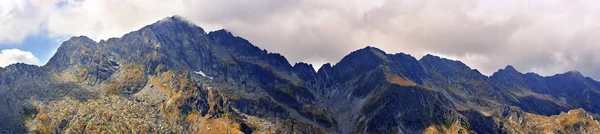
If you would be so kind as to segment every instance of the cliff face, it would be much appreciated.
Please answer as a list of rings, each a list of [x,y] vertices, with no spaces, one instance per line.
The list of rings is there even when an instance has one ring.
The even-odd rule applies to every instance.
[[[335,65],[325,64],[316,73],[311,65],[305,63],[289,64],[285,57],[259,48],[225,30],[220,30],[207,33],[201,28],[176,15],[164,19],[118,38],[113,38],[96,42],[84,36],[74,37],[63,43],[47,64],[41,67],[16,63],[0,70],[0,129],[16,133],[41,133],[106,132],[209,133],[442,133],[532,133],[545,132],[568,133],[597,133],[600,126],[594,118],[599,114],[600,83],[575,72],[546,77],[533,74],[521,74],[510,66],[488,77],[460,62],[429,55],[418,60],[407,54],[388,54],[374,47],[368,47],[352,52]]]

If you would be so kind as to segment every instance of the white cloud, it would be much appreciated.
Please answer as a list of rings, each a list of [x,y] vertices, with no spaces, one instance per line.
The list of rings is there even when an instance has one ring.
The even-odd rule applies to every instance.
[[[25,36],[39,32],[41,23],[40,22],[44,20],[45,16],[43,12],[37,12],[40,10],[44,10],[44,8],[41,8],[36,5],[32,5],[29,1],[15,0],[2,0],[0,3],[0,43],[12,43],[19,42],[24,39]]]
[[[22,63],[38,65],[39,63],[39,61],[31,52],[19,50],[20,49],[5,49],[1,51],[0,52],[0,67],[5,67],[11,64],[18,63]]]
[[[171,15],[180,15],[208,30],[213,30],[223,27],[265,49],[283,54],[292,62],[306,61],[317,67],[326,62],[334,63],[350,52],[368,45],[379,47],[390,53],[403,52],[419,57],[427,53],[443,55],[460,60],[488,75],[508,64],[513,65],[522,72],[535,71],[543,75],[550,75],[576,69],[587,75],[600,79],[600,45],[596,44],[600,39],[600,1],[588,0],[569,1],[557,0],[533,0],[525,2],[518,0],[428,0],[379,0],[366,2],[341,0],[337,1],[307,0],[302,1],[286,0],[261,0],[247,1],[225,0],[87,0],[5,0],[0,3],[0,42],[18,42],[28,35],[43,31],[54,37],[77,35],[86,35],[96,40],[119,36]]]

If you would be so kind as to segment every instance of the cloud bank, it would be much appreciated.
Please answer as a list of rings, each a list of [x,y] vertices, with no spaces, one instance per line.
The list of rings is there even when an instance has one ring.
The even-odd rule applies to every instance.
[[[171,15],[180,15],[208,30],[224,28],[262,48],[285,55],[292,63],[302,61],[315,64],[317,67],[326,62],[335,63],[350,52],[368,45],[378,47],[390,53],[405,52],[418,58],[428,53],[462,61],[488,75],[507,65],[512,65],[522,72],[534,72],[544,75],[550,75],[576,69],[586,75],[600,80],[600,44],[595,43],[600,41],[600,1],[586,0],[567,1],[563,0],[532,0],[528,1],[512,0],[499,1],[495,0],[376,0],[369,1],[273,0],[238,1],[232,0],[209,1],[205,0],[27,0],[8,0],[0,3],[0,42],[18,42],[28,35],[46,31],[51,36],[85,35],[97,40],[120,36]]]
[[[11,64],[18,63],[35,64],[39,64],[39,60],[30,52],[24,51],[22,51],[18,49],[6,49],[1,51],[0,52],[0,67],[5,67]]]

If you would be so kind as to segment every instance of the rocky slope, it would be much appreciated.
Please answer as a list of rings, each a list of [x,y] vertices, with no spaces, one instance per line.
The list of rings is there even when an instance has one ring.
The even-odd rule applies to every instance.
[[[352,52],[334,65],[326,64],[316,71],[307,63],[297,63],[291,66],[284,56],[263,50],[225,30],[220,30],[207,33],[201,28],[176,15],[164,19],[118,38],[113,38],[96,42],[84,36],[74,37],[64,42],[45,66],[14,64],[0,70],[0,130],[11,133],[101,133],[105,132],[112,133],[279,133],[547,133],[597,133],[600,126],[596,119],[600,113],[600,83],[575,72],[543,77],[532,73],[522,74],[510,66],[487,77],[460,62],[429,55],[419,59],[403,53],[389,54],[371,46]]]

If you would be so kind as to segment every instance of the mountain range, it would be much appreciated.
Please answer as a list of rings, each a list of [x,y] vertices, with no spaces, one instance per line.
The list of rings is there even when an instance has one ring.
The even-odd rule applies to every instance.
[[[0,132],[15,133],[276,133],[600,133],[600,83],[575,71],[545,77],[534,73],[521,73],[511,66],[507,66],[490,76],[486,76],[461,62],[427,54],[420,59],[404,53],[389,54],[375,47],[366,47],[352,52],[334,64],[324,64],[316,72],[312,65],[302,62],[291,65],[284,56],[256,47],[248,41],[225,30],[220,30],[209,32],[179,16],[168,17],[118,38],[96,41],[84,36],[73,37],[61,44],[56,53],[45,65],[39,66],[16,63],[0,69]]]

